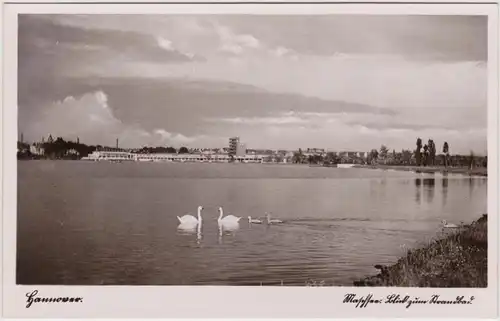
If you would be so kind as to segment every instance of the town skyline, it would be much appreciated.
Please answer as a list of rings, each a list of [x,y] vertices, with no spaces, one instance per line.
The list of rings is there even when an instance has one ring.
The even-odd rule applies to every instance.
[[[19,19],[19,129],[27,140],[36,140],[50,132],[53,136],[74,137],[95,144],[113,146],[117,136],[125,149],[143,146],[175,146],[217,148],[226,145],[228,137],[241,136],[249,147],[291,150],[307,147],[337,150],[368,151],[383,144],[391,150],[415,149],[415,138],[432,139],[440,146],[444,141],[453,142],[451,149],[460,154],[487,152],[486,95],[487,50],[486,41],[487,19],[481,16],[334,16],[258,16],[248,17],[225,15],[200,16],[138,15],[119,16],[109,15],[21,15]]]
[[[417,146],[414,148],[410,147],[399,149],[392,148],[385,144],[365,150],[345,149],[335,149],[318,146],[305,146],[292,149],[274,148],[262,148],[249,146],[237,136],[227,137],[228,141],[225,146],[207,147],[193,146],[149,145],[129,147],[124,147],[119,145],[119,139],[115,139],[115,145],[105,145],[81,142],[78,136],[74,140],[63,137],[53,137],[50,133],[47,137],[43,137],[38,141],[25,141],[23,132],[18,143],[42,147],[46,143],[54,143],[58,138],[62,139],[66,142],[80,144],[90,147],[99,147],[103,149],[129,151],[136,151],[149,149],[153,150],[157,149],[168,150],[168,153],[179,153],[183,148],[187,152],[191,153],[204,152],[227,152],[232,149],[231,144],[232,140],[237,139],[237,145],[245,149],[249,154],[256,153],[262,153],[271,152],[275,153],[284,152],[300,152],[316,154],[336,153],[354,153],[366,156],[375,150],[377,152],[382,148],[387,149],[388,153],[395,153],[399,154],[409,152],[415,157]],[[442,145],[435,146],[436,155],[444,154],[443,150],[446,143],[446,149],[450,155],[470,155],[471,151],[476,156],[488,156],[487,150],[483,153],[470,150],[465,153],[457,153],[452,151],[448,142],[443,142]],[[428,145],[428,140],[421,140],[422,143],[421,148]],[[416,144],[421,137],[417,137]],[[430,138],[433,144],[437,143]],[[153,153],[159,153],[157,150]]]

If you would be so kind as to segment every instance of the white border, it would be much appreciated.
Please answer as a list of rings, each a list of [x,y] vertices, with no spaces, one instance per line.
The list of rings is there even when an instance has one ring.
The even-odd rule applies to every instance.
[[[245,317],[249,318],[272,317],[298,318],[325,317],[427,317],[498,318],[498,199],[493,195],[498,195],[498,55],[498,9],[497,5],[463,4],[456,5],[372,4],[286,4],[237,4],[196,4],[150,4],[146,5],[130,4],[93,5],[81,4],[32,4],[6,4],[4,8],[4,68],[3,107],[2,131],[3,143],[3,229],[3,314],[7,317],[167,317]],[[489,15],[488,44],[488,151],[489,175],[488,182],[489,260],[488,289],[359,288],[341,287],[308,288],[268,287],[238,287],[122,286],[15,286],[16,238],[16,196],[17,162],[15,158],[17,130],[17,13],[87,13],[156,14],[160,13],[207,14],[253,13],[264,14],[445,14]],[[377,297],[383,297],[391,293],[407,294],[414,296],[427,297],[431,294],[439,294],[443,297],[452,298],[458,295],[475,296],[474,305],[445,306],[435,305],[413,306],[407,310],[403,306],[371,305],[363,309],[356,309],[350,305],[342,304],[343,295],[350,292],[365,295],[372,293]],[[84,296],[84,303],[75,305],[37,305],[25,309],[25,294],[36,288],[45,296]],[[258,309],[248,309],[249,302]],[[219,308],[221,301],[224,308]]]

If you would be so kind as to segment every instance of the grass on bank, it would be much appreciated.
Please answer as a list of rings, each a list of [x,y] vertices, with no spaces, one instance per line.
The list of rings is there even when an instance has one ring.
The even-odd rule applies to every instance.
[[[487,287],[487,217],[485,213],[480,219],[467,226],[463,227],[441,239],[432,241],[427,247],[407,251],[406,255],[390,267],[382,266],[375,266],[382,271],[377,275],[353,282],[355,286],[386,286],[409,287]]]

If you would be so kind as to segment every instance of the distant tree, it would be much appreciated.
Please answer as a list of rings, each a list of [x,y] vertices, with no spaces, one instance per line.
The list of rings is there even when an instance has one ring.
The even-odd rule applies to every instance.
[[[377,149],[372,149],[369,154],[368,156],[368,160],[370,164],[374,164],[377,160],[379,155],[379,151],[378,153]]]
[[[421,166],[422,162],[421,147],[422,149],[422,142],[421,138],[417,138],[416,145],[417,147],[415,151],[416,160],[417,166]]]
[[[293,158],[293,163],[303,163],[304,161],[304,156],[301,148],[299,148],[297,152],[294,153]]]
[[[379,154],[381,158],[385,160],[386,158],[387,160],[388,153],[388,149],[385,145],[381,145],[380,152],[380,154]]]
[[[474,160],[475,156],[472,150],[471,149],[468,161],[468,165],[469,169],[471,169],[472,170],[475,164],[475,161]]]
[[[166,149],[166,153],[175,153],[178,151],[173,147],[167,147]]]
[[[184,146],[180,148],[178,152],[180,154],[185,154],[189,153],[189,150],[185,147]]]
[[[338,164],[339,162],[339,160],[337,156],[332,152],[328,152],[323,159],[323,162],[327,164]]]
[[[33,157],[33,156],[30,151],[30,145],[26,143],[18,141],[17,144],[17,158],[20,159],[29,159]]]
[[[402,150],[402,158],[403,164],[408,165],[409,165],[411,161],[412,153],[410,150]]]
[[[323,156],[319,155],[315,154],[317,155],[312,155],[312,163],[315,164],[321,164],[325,161],[324,160]]]
[[[325,155],[324,161],[325,163],[332,164],[334,162],[335,154],[334,156],[333,152],[327,152],[326,157]]]
[[[424,152],[422,156],[424,157],[421,158],[421,162],[425,167],[428,163],[428,145],[425,145],[423,146]]]
[[[430,165],[434,166],[435,162],[436,152],[436,148],[433,140],[431,139],[429,139],[428,142],[428,150],[429,152],[428,165]]]
[[[447,142],[444,142],[442,151],[444,155],[444,164],[446,168],[448,166],[449,158],[449,146]]]

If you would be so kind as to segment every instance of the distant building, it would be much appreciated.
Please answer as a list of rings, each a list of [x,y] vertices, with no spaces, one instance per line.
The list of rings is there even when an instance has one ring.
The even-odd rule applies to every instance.
[[[255,149],[250,151],[252,151],[252,154],[261,155],[272,155],[273,153],[273,151],[268,149]]]
[[[77,150],[73,149],[69,149],[68,151],[67,149],[66,155],[77,156],[79,156],[79,152]]]
[[[235,156],[236,155],[238,146],[240,141],[239,137],[233,137],[229,138],[229,146],[228,155],[233,156]]]
[[[240,143],[237,146],[236,152],[236,156],[241,157],[246,155],[246,144]]]
[[[30,146],[30,150],[31,154],[36,155],[40,155],[40,156],[44,155],[45,151],[42,144],[40,143],[34,143]]]
[[[215,162],[222,163],[226,163],[230,161],[230,157],[228,155],[218,154],[213,155],[179,154],[136,154],[125,152],[103,151],[95,151],[82,159],[86,160],[99,161],[128,161],[151,162],[206,162],[210,163]],[[234,156],[234,162],[251,163],[262,163],[263,161],[262,157],[258,155],[247,155],[243,156]]]
[[[320,148],[307,148],[307,153],[316,154],[321,154],[325,152],[325,150]]]

